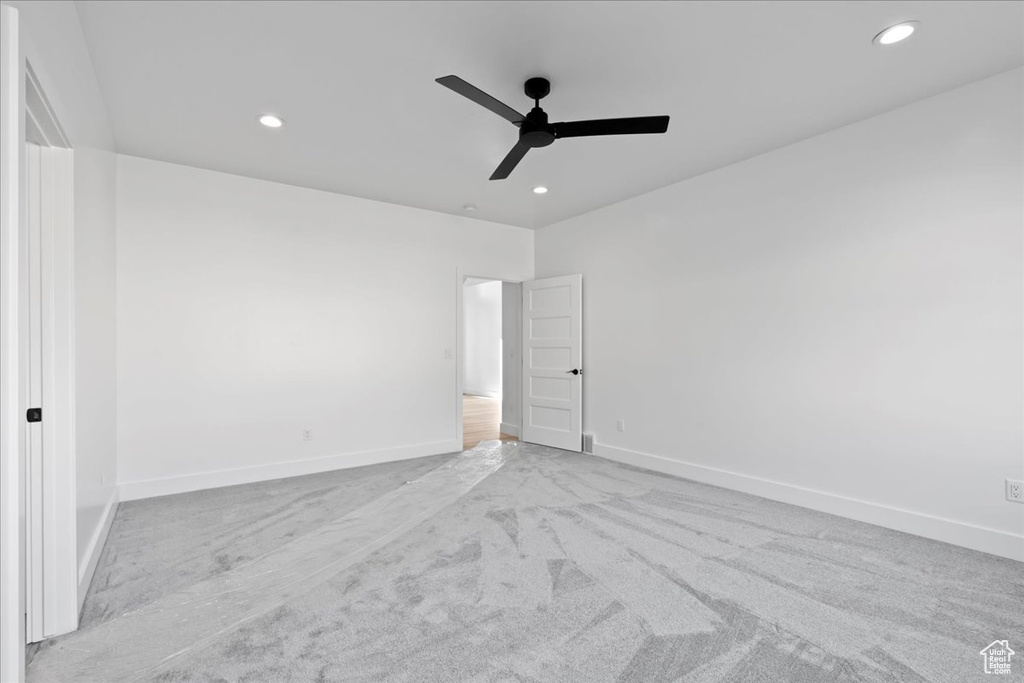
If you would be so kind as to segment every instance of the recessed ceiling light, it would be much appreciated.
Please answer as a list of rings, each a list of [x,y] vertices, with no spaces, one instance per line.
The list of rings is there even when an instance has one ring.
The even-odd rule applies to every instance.
[[[258,117],[258,121],[264,126],[270,128],[279,128],[283,126],[284,122],[280,117],[270,114],[265,114]]]
[[[467,203],[462,206],[463,211],[470,212],[475,212],[477,209],[476,205],[471,203]]]
[[[885,29],[876,35],[873,40],[873,44],[885,46],[894,44],[902,41],[910,37],[920,25],[918,21],[909,21],[900,23]]]
[[[544,194],[548,192],[548,188],[547,188],[543,186],[537,186],[533,188],[533,192],[536,194]]]

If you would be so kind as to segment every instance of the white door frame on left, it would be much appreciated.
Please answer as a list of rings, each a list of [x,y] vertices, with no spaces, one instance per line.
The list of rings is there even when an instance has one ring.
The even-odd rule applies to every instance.
[[[36,640],[77,628],[77,591],[76,479],[74,441],[74,382],[73,161],[68,142],[24,54],[17,9],[0,5],[0,170],[0,414],[0,681],[22,681],[26,640]],[[29,140],[45,148],[45,163],[36,164],[39,193],[34,194],[38,230],[30,237],[26,151]],[[34,439],[45,439],[36,479],[29,481],[27,409],[42,407],[45,432],[37,429]],[[29,405],[29,366],[33,356],[42,362],[43,405]],[[39,599],[33,604],[33,631],[27,632],[26,594],[30,574]],[[29,245],[38,254],[36,287],[29,287]],[[38,529],[34,542],[38,562],[28,564],[28,527]],[[33,345],[29,333],[32,307],[39,311]],[[40,502],[33,517],[29,514],[28,499]]]
[[[24,592],[24,448],[25,442],[23,357],[21,316],[24,308],[21,304],[23,285],[22,255],[25,244],[25,224],[20,177],[24,154],[24,83],[18,11],[9,5],[0,5],[0,680],[11,683],[24,680],[25,651]]]

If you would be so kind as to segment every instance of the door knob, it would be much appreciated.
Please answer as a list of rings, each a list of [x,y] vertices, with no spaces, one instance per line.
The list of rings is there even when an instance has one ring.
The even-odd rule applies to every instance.
[[[582,370],[578,369],[573,369],[565,372],[568,374],[578,375],[582,373]]]

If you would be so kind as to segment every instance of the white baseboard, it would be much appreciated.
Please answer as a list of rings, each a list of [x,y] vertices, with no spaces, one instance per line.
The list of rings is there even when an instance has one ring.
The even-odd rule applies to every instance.
[[[504,423],[500,423],[499,432],[505,434],[519,438],[520,434],[520,429],[519,425],[515,425]]]
[[[162,478],[120,483],[118,488],[120,501],[126,501],[270,480],[395,461],[462,451],[462,445],[454,440],[393,448],[342,454],[309,459],[281,462]]]
[[[611,460],[754,495],[952,544],[995,555],[1024,562],[1024,536],[861,500],[672,459],[666,457],[595,443],[595,455]]]
[[[470,389],[466,388],[463,392],[464,395],[479,397],[500,399],[501,395],[500,391],[490,391]]]
[[[89,541],[82,563],[79,567],[78,576],[78,612],[80,612],[97,567],[98,562],[115,516],[118,503],[118,491],[114,489],[102,513],[99,524]]]

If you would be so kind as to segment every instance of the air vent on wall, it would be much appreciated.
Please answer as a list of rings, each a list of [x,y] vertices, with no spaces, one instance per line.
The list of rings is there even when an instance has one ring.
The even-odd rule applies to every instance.
[[[583,434],[583,452],[589,454],[593,454],[594,436],[593,434]]]

